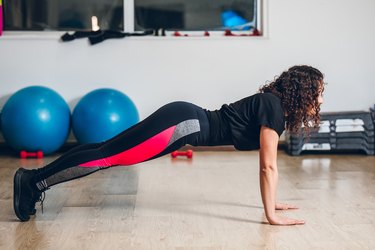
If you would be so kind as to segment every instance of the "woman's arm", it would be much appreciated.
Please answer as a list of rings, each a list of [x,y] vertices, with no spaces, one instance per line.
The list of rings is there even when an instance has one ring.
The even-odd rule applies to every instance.
[[[301,220],[291,219],[277,215],[276,215],[275,211],[276,205],[276,191],[278,179],[277,158],[277,153],[278,143],[279,137],[275,130],[262,126],[260,134],[260,149],[259,153],[260,167],[260,186],[262,199],[266,216],[270,224],[275,225],[287,225],[304,224],[304,221]]]

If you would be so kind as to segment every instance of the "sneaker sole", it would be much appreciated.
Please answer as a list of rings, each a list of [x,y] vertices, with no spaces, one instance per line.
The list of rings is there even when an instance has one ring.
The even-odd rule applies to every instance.
[[[18,169],[14,177],[14,195],[13,200],[14,210],[18,218],[22,221],[28,221],[30,218],[31,217],[27,215],[26,217],[22,216],[22,215],[19,209],[19,203],[21,188],[21,178],[24,171],[22,170],[24,169]]]

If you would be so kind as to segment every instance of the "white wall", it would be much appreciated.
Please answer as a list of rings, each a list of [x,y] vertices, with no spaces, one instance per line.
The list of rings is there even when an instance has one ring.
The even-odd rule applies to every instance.
[[[186,100],[210,109],[219,108],[222,103],[232,102],[255,92],[260,85],[273,78],[283,70],[295,64],[310,64],[324,71],[328,84],[322,111],[366,110],[375,103],[374,73],[375,69],[375,14],[375,0],[351,0],[268,0],[266,8],[268,31],[265,38],[157,38],[153,37],[110,40],[91,47],[86,40],[78,40],[68,43],[57,42],[58,35],[35,35],[23,36],[5,33],[0,39],[0,109],[11,93],[30,85],[43,85],[51,87],[61,94],[73,108],[81,96],[94,89],[104,87],[111,87],[122,91],[131,97],[138,107],[141,117],[144,118],[161,105],[172,100]]]

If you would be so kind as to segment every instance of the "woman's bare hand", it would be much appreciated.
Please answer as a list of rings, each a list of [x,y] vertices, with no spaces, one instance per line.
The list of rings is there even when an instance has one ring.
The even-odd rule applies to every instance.
[[[294,205],[282,203],[276,203],[275,208],[277,210],[283,210],[294,209],[298,209],[298,207]]]
[[[268,218],[269,223],[272,225],[280,225],[284,226],[297,225],[305,224],[305,221],[303,220],[301,220],[289,218],[282,216],[278,215],[274,215],[272,218]]]

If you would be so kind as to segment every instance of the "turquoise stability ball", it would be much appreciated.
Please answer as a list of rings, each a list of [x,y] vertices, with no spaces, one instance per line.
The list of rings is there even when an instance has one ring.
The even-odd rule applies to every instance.
[[[70,129],[70,120],[71,116],[69,107],[62,97],[56,92],[50,88],[39,86],[32,86],[22,89],[13,94],[4,105],[1,118],[1,125],[4,138],[7,143],[11,147],[17,151],[25,150],[30,152],[41,151],[45,154],[53,153],[61,147],[67,139]]]
[[[73,111],[72,120],[72,126],[73,132],[78,142],[82,144],[102,142],[115,136],[135,124],[139,121],[139,117],[137,109],[135,105],[129,97],[120,91],[113,89],[104,88],[102,89],[98,89],[88,93],[80,99]]]

